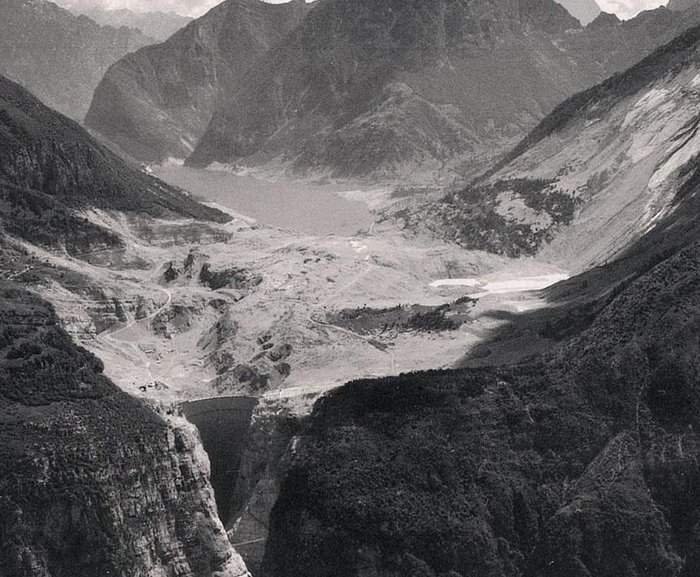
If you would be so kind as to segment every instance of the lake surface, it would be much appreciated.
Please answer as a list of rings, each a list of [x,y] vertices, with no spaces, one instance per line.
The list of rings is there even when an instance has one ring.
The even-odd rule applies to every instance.
[[[319,184],[296,181],[290,179],[274,181],[248,176],[241,176],[225,171],[203,170],[177,166],[154,167],[153,173],[166,182],[187,190],[206,202],[216,203],[270,226],[296,230],[303,233],[318,235],[332,234],[349,236],[371,225],[375,218],[364,203],[342,197],[339,192],[357,190],[350,185]]]

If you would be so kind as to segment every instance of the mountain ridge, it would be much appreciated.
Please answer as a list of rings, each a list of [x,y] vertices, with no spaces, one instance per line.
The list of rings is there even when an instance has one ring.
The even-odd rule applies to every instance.
[[[111,67],[96,89],[90,109],[86,117],[86,124],[109,138],[128,153],[147,161],[187,157],[209,123],[220,94],[235,89],[243,72],[254,63],[259,56],[291,29],[306,10],[304,0],[295,0],[286,4],[274,5],[255,0],[227,0],[181,30],[162,44],[148,47],[128,56]]]
[[[97,89],[87,120],[88,125],[129,153],[149,163],[182,158],[188,166],[201,167],[217,164],[302,175],[329,176],[333,178],[375,178],[421,182],[436,178],[451,179],[475,176],[516,143],[563,99],[624,69],[700,19],[700,12],[681,13],[661,8],[623,22],[602,13],[585,28],[564,7],[551,0],[503,0],[473,5],[418,1],[400,5],[390,0],[348,8],[342,0],[332,0],[297,8],[296,21],[259,50],[234,74],[238,79],[230,83],[212,78],[216,66],[184,56],[193,45],[191,38],[177,47],[174,40],[126,58],[111,68]],[[212,27],[213,14],[225,21],[224,5],[240,13],[260,4],[257,0],[222,5],[190,26],[211,32],[202,54],[216,54],[216,31]],[[293,2],[276,8],[292,10]],[[180,88],[169,87],[176,79]]]
[[[68,11],[47,0],[1,0],[0,6],[0,74],[21,83],[49,105],[76,120],[82,121],[88,109],[95,87],[110,65],[131,51],[154,41],[136,29],[103,27],[84,16],[75,16]]]
[[[250,72],[243,89],[221,104],[208,129],[186,163],[198,167],[214,163],[289,167],[292,172],[329,173],[334,177],[393,176],[398,178],[447,166],[458,171],[465,158],[493,158],[497,150],[508,147],[564,97],[625,68],[693,22],[663,8],[620,25],[617,34],[580,30],[580,24],[562,7],[551,2],[489,4],[494,12],[487,31],[474,28],[468,8],[417,3],[413,15],[408,7],[398,8],[396,25],[375,6],[372,31],[365,30],[360,10],[343,16],[343,3],[336,0],[316,7],[293,35],[266,57],[264,66]],[[393,54],[390,24],[414,49],[401,52],[400,38]],[[344,41],[353,25],[358,36],[368,39],[360,47]],[[344,63],[357,62],[361,75],[345,69]],[[428,34],[427,23],[443,22]],[[607,43],[605,57],[598,46]],[[430,13],[417,18],[420,10]]]
[[[155,11],[151,12],[137,12],[124,8],[105,8],[98,5],[89,6],[81,2],[72,2],[68,0],[62,0],[58,3],[76,15],[85,15],[100,25],[118,28],[123,26],[140,30],[145,35],[157,41],[163,41],[192,21],[192,18],[172,12]]]
[[[185,194],[136,169],[96,142],[75,122],[51,110],[19,85],[0,76],[0,133],[4,137],[0,142],[0,179],[17,186],[40,191],[74,209],[93,207],[141,213],[156,217],[187,216],[224,222],[230,219],[217,211],[196,203]]]
[[[535,255],[578,271],[609,260],[674,207],[678,191],[683,187],[686,176],[683,166],[693,155],[698,145],[692,132],[697,118],[693,107],[700,97],[698,90],[700,27],[696,26],[628,70],[563,102],[510,152],[471,185],[434,207],[439,215],[435,230],[444,225],[456,240],[469,248],[480,248],[514,256]]]

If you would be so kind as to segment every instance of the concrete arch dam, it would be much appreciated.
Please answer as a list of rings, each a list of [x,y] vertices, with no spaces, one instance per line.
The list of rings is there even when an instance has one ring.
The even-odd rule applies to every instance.
[[[197,427],[205,450],[211,462],[211,482],[214,489],[217,506],[220,517],[225,524],[230,517],[232,500],[236,485],[242,455],[245,448],[246,440],[253,412],[258,402],[254,397],[221,397],[185,402],[180,405],[181,413]]]

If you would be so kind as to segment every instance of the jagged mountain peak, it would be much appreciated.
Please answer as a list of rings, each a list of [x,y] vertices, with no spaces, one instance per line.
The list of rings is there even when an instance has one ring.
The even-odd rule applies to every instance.
[[[192,18],[182,16],[173,12],[135,12],[126,8],[114,9],[104,8],[97,5],[87,7],[80,2],[74,3],[63,0],[62,5],[78,16],[83,14],[101,25],[109,25],[117,28],[123,26],[137,29],[157,41],[163,41],[190,22]]]

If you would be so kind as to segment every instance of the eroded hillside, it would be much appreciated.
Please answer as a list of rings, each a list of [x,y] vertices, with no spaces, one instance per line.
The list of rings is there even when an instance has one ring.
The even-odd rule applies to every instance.
[[[700,38],[700,29],[694,28],[628,71],[563,103],[493,169],[466,189],[452,194],[434,208],[440,222],[436,226],[465,247],[483,249],[512,256],[532,255],[579,270],[609,260],[644,233],[677,205],[679,194],[689,176],[686,165],[699,151],[697,106],[700,96],[700,72],[697,46]]]

